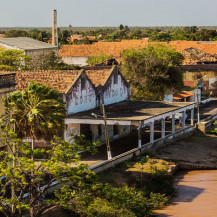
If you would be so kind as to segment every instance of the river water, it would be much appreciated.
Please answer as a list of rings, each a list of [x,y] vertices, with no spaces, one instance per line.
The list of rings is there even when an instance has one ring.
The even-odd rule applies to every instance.
[[[204,170],[200,171],[198,170],[196,171],[192,171],[182,172],[178,173],[175,177],[175,182],[176,180],[175,186],[178,190],[177,195],[173,200],[169,206],[162,210],[157,211],[160,217],[217,217],[217,170]]]

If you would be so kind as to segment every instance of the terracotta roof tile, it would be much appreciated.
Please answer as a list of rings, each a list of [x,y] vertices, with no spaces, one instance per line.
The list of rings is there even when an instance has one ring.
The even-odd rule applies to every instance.
[[[194,88],[195,88],[195,81],[193,80],[184,80],[183,83],[185,87]]]
[[[148,44],[153,45],[158,43],[173,48],[179,52],[181,52],[185,57],[183,64],[196,64],[200,61],[217,61],[217,42],[209,42],[187,41],[172,41],[168,43],[166,42],[148,42],[148,39],[144,39],[140,40],[123,40],[120,42],[100,42],[89,45],[81,44],[83,45],[64,45],[60,51],[60,57],[80,57],[99,56],[105,54],[109,56],[111,55],[116,58],[120,57],[121,52],[127,49],[138,49],[145,48]]]
[[[183,91],[179,93],[175,93],[173,96],[173,99],[177,100],[192,96],[193,96],[193,93],[191,92],[187,92]]]
[[[42,84],[46,84],[50,86],[51,88],[56,89],[60,92],[62,93],[66,93],[72,85],[77,79],[81,73],[83,71],[79,70],[72,70],[70,71],[17,71],[16,74],[16,81],[17,85],[16,86],[16,90],[22,90],[28,87],[29,82],[34,81],[35,81]]]
[[[111,71],[112,67],[105,67],[107,68],[99,67],[89,67],[91,68],[86,68],[85,71],[87,75],[90,79],[91,81],[94,85],[96,87],[100,85],[102,85],[103,86],[106,82],[111,73]]]
[[[111,55],[115,57],[119,57],[121,52],[124,50],[129,49],[137,49],[142,48],[147,46],[148,42],[148,40],[123,40],[120,42],[102,42],[94,43],[90,45],[85,44],[79,45],[63,45],[59,55],[62,57],[69,56],[80,57],[99,56],[103,54],[109,55],[110,56]]]

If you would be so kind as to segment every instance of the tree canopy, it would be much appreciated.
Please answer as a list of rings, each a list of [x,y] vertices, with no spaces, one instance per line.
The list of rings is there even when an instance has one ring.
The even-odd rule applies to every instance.
[[[11,119],[15,121],[16,131],[21,138],[26,137],[33,137],[37,139],[41,138],[51,140],[53,136],[58,134],[58,131],[64,128],[65,113],[66,113],[64,104],[60,93],[56,90],[49,88],[48,85],[42,85],[35,82],[30,82],[28,88],[21,91],[16,91],[8,94],[4,101],[5,108],[7,113],[10,114]]]
[[[162,99],[166,91],[173,88],[178,89],[178,90],[182,88],[183,82],[182,73],[180,67],[181,62],[184,58],[182,54],[174,50],[162,45],[157,45],[153,46],[149,46],[143,49],[139,50],[125,50],[122,54],[123,59],[122,70],[127,79],[130,79],[132,84],[132,97],[139,100],[146,99]]]
[[[31,58],[27,55],[25,55],[23,51],[19,50],[11,49],[0,49],[0,70],[6,70],[10,71],[13,70],[24,70],[29,69],[29,63]]]

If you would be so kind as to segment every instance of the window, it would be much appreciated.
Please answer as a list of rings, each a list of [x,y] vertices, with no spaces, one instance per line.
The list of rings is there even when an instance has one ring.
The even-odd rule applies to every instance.
[[[114,74],[114,84],[117,84],[118,82],[118,74],[117,70]]]
[[[102,133],[101,125],[99,123],[98,128],[98,136],[100,137]]]
[[[113,130],[114,136],[117,136],[119,133],[119,129],[118,124],[114,124],[116,125],[113,125]]]
[[[81,90],[85,90],[86,84],[86,78],[82,76],[81,79]]]

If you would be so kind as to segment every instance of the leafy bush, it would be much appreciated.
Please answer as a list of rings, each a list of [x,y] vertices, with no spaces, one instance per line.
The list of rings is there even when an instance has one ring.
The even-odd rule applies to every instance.
[[[87,63],[89,66],[93,66],[97,64],[103,63],[103,62],[108,60],[114,57],[111,55],[109,56],[105,54],[103,54],[99,56],[90,56],[87,61]]]

